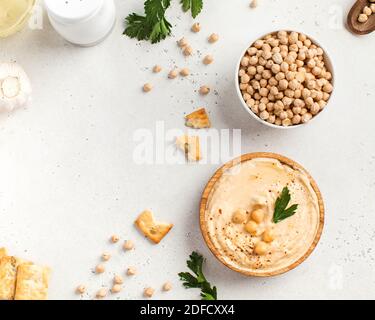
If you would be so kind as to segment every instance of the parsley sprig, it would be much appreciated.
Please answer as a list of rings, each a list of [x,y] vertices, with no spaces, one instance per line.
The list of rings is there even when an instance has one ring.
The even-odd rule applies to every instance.
[[[124,34],[132,38],[136,38],[139,40],[147,40],[154,44],[163,40],[171,34],[172,26],[165,16],[167,10],[171,4],[171,0],[146,0],[144,3],[144,15],[140,15],[136,13],[131,13],[125,20],[126,26]],[[203,0],[181,0],[182,8],[185,12],[191,10],[191,13],[194,18],[198,16],[203,7]]]
[[[192,17],[195,18],[199,15],[203,8],[203,0],[181,0],[180,3],[181,1],[182,8],[184,12],[191,10]]]
[[[211,287],[211,285],[206,279],[203,273],[203,266],[204,260],[203,256],[196,252],[193,252],[190,256],[190,260],[187,261],[187,265],[190,270],[194,272],[195,276],[188,272],[182,272],[178,274],[182,282],[183,280],[183,286],[188,289],[191,288],[197,288],[201,289],[201,296],[202,300],[217,300],[217,287]]]
[[[145,16],[140,15],[135,13],[130,14],[126,19],[126,28],[124,34],[132,38],[136,38],[139,40],[148,40],[152,43],[156,43],[161,41],[171,34],[171,30],[172,26],[165,17],[165,11],[169,8],[170,4],[170,0],[145,0],[144,6]]]
[[[290,217],[294,215],[295,214],[298,207],[298,205],[294,204],[288,208],[287,207],[291,199],[290,193],[288,187],[284,187],[282,191],[280,196],[277,199],[275,203],[275,207],[274,211],[273,220],[274,223],[278,223],[285,219]]]

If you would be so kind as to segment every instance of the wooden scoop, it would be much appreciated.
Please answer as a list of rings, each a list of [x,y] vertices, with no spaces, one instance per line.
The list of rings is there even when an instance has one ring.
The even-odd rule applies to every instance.
[[[374,13],[370,16],[369,17],[368,21],[364,23],[360,23],[358,20],[359,15],[362,13],[364,7],[369,5],[370,2],[367,0],[357,0],[353,7],[352,8],[349,13],[347,22],[348,24],[349,29],[354,33],[359,35],[363,35],[368,34],[374,31],[375,31],[375,13]]]

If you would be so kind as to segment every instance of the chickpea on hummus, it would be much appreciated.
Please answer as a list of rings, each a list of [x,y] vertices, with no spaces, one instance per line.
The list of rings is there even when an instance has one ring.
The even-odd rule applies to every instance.
[[[225,171],[223,175],[217,180],[208,197],[204,217],[207,234],[216,255],[228,266],[237,271],[249,274],[262,276],[278,274],[289,270],[301,262],[315,242],[320,228],[320,208],[318,196],[308,174],[297,168],[293,168],[276,159],[268,158],[253,158],[236,165]],[[291,207],[284,211],[285,215],[283,219],[275,219],[275,209],[280,203],[281,197],[287,197],[287,203],[283,200],[286,208],[290,200]]]

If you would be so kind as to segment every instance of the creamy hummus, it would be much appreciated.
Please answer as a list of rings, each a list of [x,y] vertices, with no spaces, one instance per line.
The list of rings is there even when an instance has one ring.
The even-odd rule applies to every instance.
[[[319,227],[319,220],[320,216],[318,198],[310,182],[308,175],[302,171],[286,165],[275,159],[263,158],[258,158],[243,162],[226,171],[216,183],[212,190],[207,202],[205,220],[209,238],[221,257],[230,266],[236,269],[254,274],[276,273],[292,265],[305,255],[314,241]],[[289,189],[291,196],[290,204],[298,204],[298,209],[294,215],[276,224],[272,222],[275,203],[285,185]],[[252,235],[245,230],[245,223],[233,223],[233,213],[240,209],[245,210],[248,217],[246,221],[250,220],[252,210],[260,205],[264,211],[264,219],[258,226],[256,234]],[[267,230],[273,230],[274,240],[267,244],[267,253],[259,255],[254,252],[254,248],[262,239],[262,234]]]

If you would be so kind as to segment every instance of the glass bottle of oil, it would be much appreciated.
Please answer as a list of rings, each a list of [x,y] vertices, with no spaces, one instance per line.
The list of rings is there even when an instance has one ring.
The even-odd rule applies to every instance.
[[[23,28],[31,14],[33,7],[35,3],[35,0],[0,0],[0,37],[7,37],[17,32]]]

